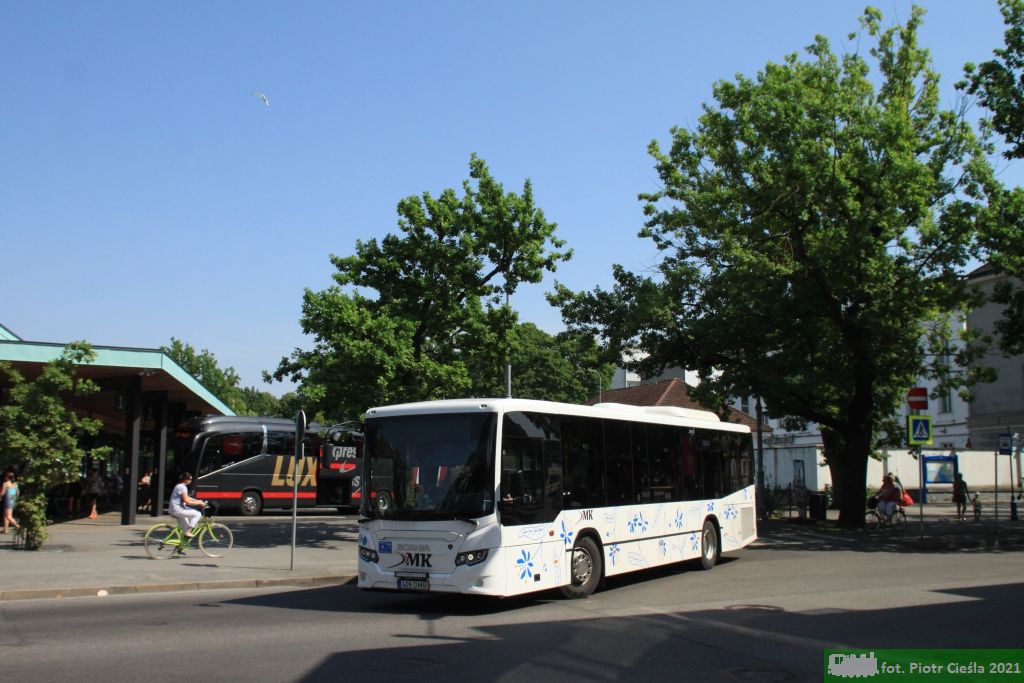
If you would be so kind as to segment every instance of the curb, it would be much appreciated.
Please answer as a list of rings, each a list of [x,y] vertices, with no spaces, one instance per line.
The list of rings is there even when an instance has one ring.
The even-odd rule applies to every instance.
[[[334,575],[332,576],[311,576],[263,579],[229,579],[193,582],[89,587],[27,589],[0,591],[0,602],[21,600],[77,598],[88,597],[105,597],[115,595],[146,594],[204,590],[229,589],[254,589],[284,587],[317,587],[347,585],[353,583],[357,578],[353,575]]]

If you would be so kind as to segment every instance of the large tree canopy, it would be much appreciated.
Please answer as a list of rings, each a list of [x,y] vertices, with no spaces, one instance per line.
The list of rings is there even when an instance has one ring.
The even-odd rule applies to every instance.
[[[1003,155],[1010,159],[1024,158],[1024,0],[999,0],[1005,24],[1004,47],[994,50],[994,58],[979,65],[969,64],[964,67],[968,80],[961,84],[970,94],[978,96],[980,103],[992,113],[991,125],[1004,139],[1007,145]],[[999,223],[994,231],[983,240],[990,262],[997,270],[1018,277],[1018,282],[1005,280],[997,284],[992,300],[1007,307],[1004,316],[996,325],[1000,345],[1007,354],[1024,354],[1024,289],[1019,284],[1024,277],[1024,190],[1018,187],[1005,194]]]
[[[649,354],[640,368],[649,373],[671,364],[698,371],[703,387],[727,395],[761,395],[771,414],[815,421],[834,436],[827,451],[844,526],[862,525],[866,465],[872,438],[922,367],[927,335],[949,333],[942,316],[966,302],[961,270],[972,256],[978,231],[990,223],[989,195],[997,190],[983,146],[959,112],[939,108],[938,79],[916,38],[923,11],[917,7],[904,25],[883,29],[879,11],[866,9],[860,26],[874,44],[869,57],[854,52],[835,57],[826,38],[817,37],[802,60],[796,53],[756,74],[717,83],[695,129],[674,128],[667,153],[655,141],[649,145],[663,189],[641,196],[648,219],[641,235],[654,241],[661,253],[658,277],[633,275],[616,266],[614,289],[575,294],[560,286],[554,299],[572,329],[602,334],[614,353],[637,349]]]
[[[520,194],[508,192],[491,175],[485,162],[474,155],[470,160],[470,178],[464,182],[462,195],[449,188],[435,198],[428,193],[403,199],[398,205],[400,235],[389,234],[381,240],[358,241],[352,256],[331,256],[337,285],[319,292],[307,290],[304,295],[301,326],[315,340],[312,350],[297,349],[280,363],[274,377],[301,382],[300,396],[335,419],[352,419],[372,405],[473,395],[476,388],[491,388],[493,378],[502,377],[517,317],[503,302],[523,283],[536,283],[570,255],[534,201],[531,183],[526,181]]]

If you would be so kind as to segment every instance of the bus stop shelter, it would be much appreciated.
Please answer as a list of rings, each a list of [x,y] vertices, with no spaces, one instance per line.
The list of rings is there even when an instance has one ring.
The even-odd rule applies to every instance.
[[[92,345],[97,359],[77,367],[78,377],[92,379],[101,390],[91,396],[70,398],[70,406],[78,414],[102,421],[102,432],[123,444],[124,459],[120,466],[126,484],[122,502],[122,525],[134,524],[138,505],[136,483],[141,478],[140,455],[143,431],[150,437],[153,462],[157,474],[152,483],[155,492],[153,514],[163,510],[168,432],[186,418],[199,415],[234,415],[233,411],[160,350]],[[65,344],[23,341],[0,324],[0,361],[7,361],[28,380],[38,377],[44,364],[58,358],[65,348]]]

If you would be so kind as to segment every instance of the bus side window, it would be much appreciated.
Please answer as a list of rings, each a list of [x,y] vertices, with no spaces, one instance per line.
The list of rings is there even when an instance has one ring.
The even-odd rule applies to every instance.
[[[235,464],[252,456],[259,453],[261,442],[261,435],[243,432],[218,435],[206,439],[201,458],[196,472],[197,476],[203,476]]]
[[[274,455],[290,455],[294,453],[294,433],[281,431],[272,431],[268,433],[267,453]]]
[[[558,421],[547,416],[524,413],[507,413],[504,419],[504,447],[501,456],[501,473],[500,497],[501,523],[505,526],[552,522],[563,507],[562,456]]]

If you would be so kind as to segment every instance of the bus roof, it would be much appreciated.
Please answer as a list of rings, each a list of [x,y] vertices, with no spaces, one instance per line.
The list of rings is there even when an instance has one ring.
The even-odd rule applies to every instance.
[[[222,431],[235,429],[256,431],[263,425],[276,430],[295,431],[295,420],[287,418],[251,416],[222,416],[208,415],[189,419],[183,423],[179,429],[194,429],[202,431]],[[307,427],[307,432],[314,432],[320,430],[320,425],[316,423],[310,423]]]
[[[712,412],[668,406],[637,406],[614,403],[601,403],[591,406],[527,399],[509,398],[483,398],[479,399],[456,399],[420,402],[377,407],[369,409],[366,414],[367,419],[389,416],[420,415],[438,413],[495,412],[521,411],[636,421],[648,423],[704,428],[735,432],[750,432],[749,426],[736,423],[723,422]]]

